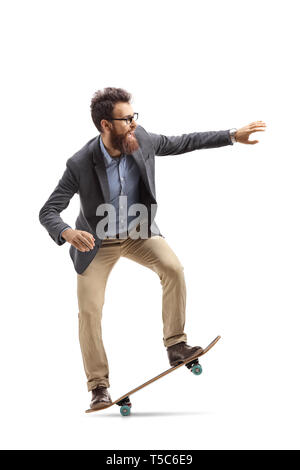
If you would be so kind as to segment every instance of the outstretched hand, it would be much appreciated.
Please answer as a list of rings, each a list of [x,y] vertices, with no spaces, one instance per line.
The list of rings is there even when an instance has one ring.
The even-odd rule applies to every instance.
[[[263,121],[255,121],[250,124],[239,129],[237,131],[235,135],[235,138],[237,142],[245,144],[255,144],[259,142],[258,140],[249,140],[249,137],[251,133],[265,131],[266,125]]]

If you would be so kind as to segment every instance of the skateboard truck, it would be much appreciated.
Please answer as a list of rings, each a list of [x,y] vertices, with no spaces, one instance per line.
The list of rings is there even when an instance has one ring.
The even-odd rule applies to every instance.
[[[200,375],[202,372],[202,367],[199,363],[198,359],[196,359],[192,361],[186,364],[185,364],[188,369],[194,374],[196,375]]]
[[[120,412],[122,416],[126,416],[130,414],[131,408],[132,405],[128,396],[126,397],[120,401],[116,403],[117,405],[121,407],[120,410]]]

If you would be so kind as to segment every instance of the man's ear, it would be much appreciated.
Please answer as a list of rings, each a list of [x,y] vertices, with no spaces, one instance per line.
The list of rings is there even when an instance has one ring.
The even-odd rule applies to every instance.
[[[102,119],[100,123],[103,130],[112,130],[111,123],[108,121],[104,119]]]

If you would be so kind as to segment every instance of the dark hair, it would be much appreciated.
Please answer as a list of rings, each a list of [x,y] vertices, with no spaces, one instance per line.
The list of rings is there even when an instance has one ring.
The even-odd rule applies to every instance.
[[[104,132],[100,124],[102,119],[111,120],[114,106],[117,102],[124,102],[129,103],[131,100],[131,94],[121,88],[106,87],[104,90],[99,90],[94,93],[90,106],[92,119],[95,125],[99,132]]]

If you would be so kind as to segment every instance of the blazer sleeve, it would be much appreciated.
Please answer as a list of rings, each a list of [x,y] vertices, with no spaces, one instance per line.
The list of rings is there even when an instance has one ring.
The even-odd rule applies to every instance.
[[[51,238],[59,245],[66,243],[64,239],[60,237],[61,232],[65,229],[70,227],[70,225],[64,222],[60,216],[61,212],[68,207],[70,201],[73,196],[79,189],[79,178],[75,175],[76,171],[74,167],[72,167],[68,159],[64,173],[58,183],[56,187],[48,199],[39,212],[39,218],[40,222],[48,232]]]
[[[167,136],[148,132],[151,139],[155,152],[155,155],[160,156],[183,154],[189,152],[200,149],[214,148],[229,145],[233,145],[228,128],[228,130],[217,131],[197,132],[186,134],[179,136]]]

